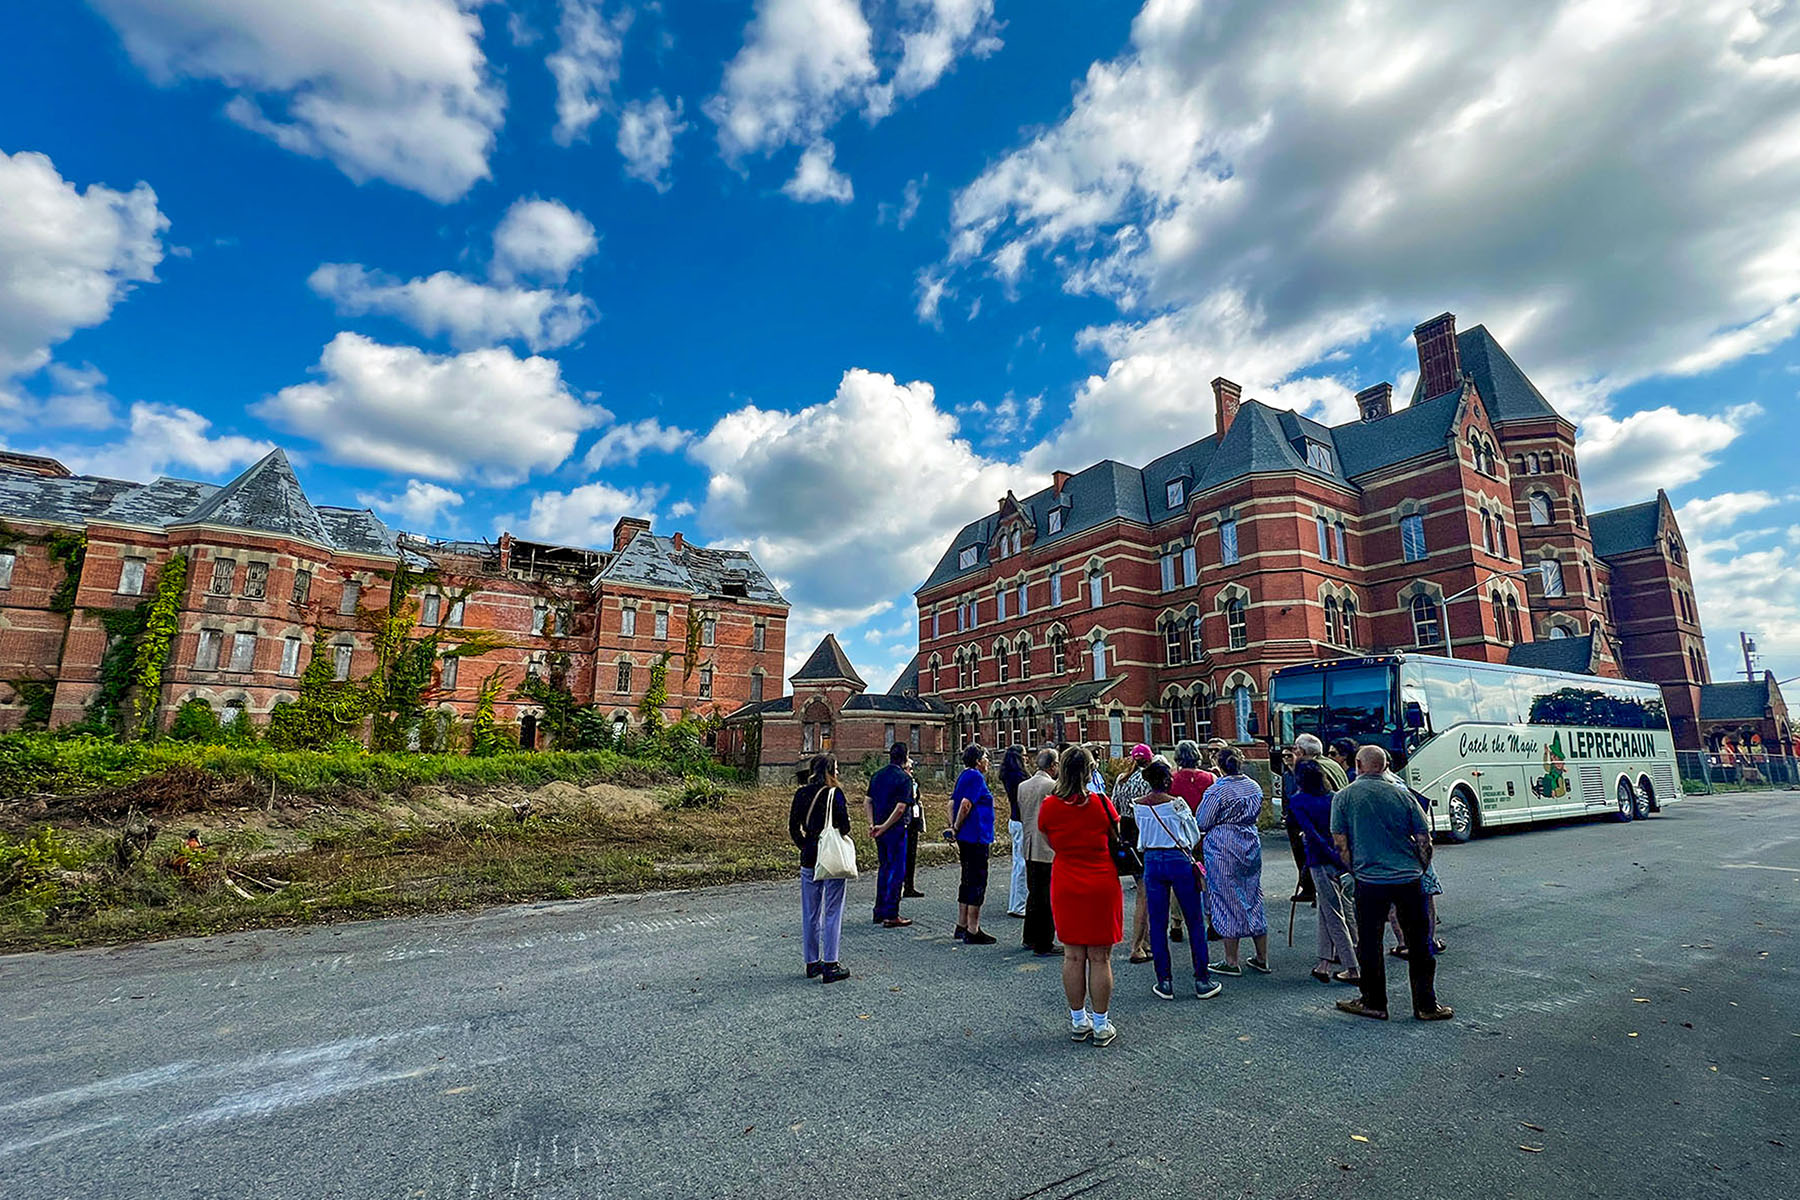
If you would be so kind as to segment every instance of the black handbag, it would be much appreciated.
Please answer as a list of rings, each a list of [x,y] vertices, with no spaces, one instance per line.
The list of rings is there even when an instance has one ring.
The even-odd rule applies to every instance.
[[[1142,860],[1136,848],[1136,829],[1134,820],[1131,840],[1126,842],[1122,829],[1124,821],[1130,818],[1120,818],[1116,809],[1108,798],[1101,796],[1101,801],[1105,807],[1109,822],[1108,839],[1109,851],[1117,876],[1141,876],[1144,870]]]

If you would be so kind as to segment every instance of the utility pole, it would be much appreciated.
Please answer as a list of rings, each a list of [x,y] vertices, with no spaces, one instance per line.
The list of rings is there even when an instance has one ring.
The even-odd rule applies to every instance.
[[[1744,671],[1747,682],[1756,683],[1754,661],[1757,657],[1755,641],[1748,632],[1740,631],[1740,641],[1744,662]]]

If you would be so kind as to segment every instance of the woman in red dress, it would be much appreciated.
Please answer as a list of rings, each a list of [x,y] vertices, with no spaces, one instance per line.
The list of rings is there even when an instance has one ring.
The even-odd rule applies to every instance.
[[[1063,754],[1057,786],[1040,806],[1037,826],[1054,851],[1050,887],[1051,909],[1057,936],[1065,945],[1063,981],[1070,1009],[1071,1039],[1106,1046],[1117,1034],[1107,1012],[1113,988],[1112,949],[1123,938],[1122,891],[1109,850],[1108,834],[1117,817],[1107,797],[1087,790],[1094,763],[1089,751],[1074,745]]]

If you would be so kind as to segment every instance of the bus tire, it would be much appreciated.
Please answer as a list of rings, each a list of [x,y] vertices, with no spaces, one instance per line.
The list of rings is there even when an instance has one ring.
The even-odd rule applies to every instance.
[[[1656,802],[1653,785],[1647,776],[1640,776],[1635,791],[1636,801],[1634,817],[1639,820],[1648,820],[1659,807]]]
[[[1458,844],[1467,843],[1473,835],[1477,821],[1474,800],[1467,790],[1459,787],[1452,792],[1447,805],[1448,825],[1445,835],[1447,841]]]
[[[1638,802],[1636,790],[1627,778],[1621,777],[1618,782],[1616,790],[1616,803],[1614,819],[1620,823],[1626,823],[1635,819]]]

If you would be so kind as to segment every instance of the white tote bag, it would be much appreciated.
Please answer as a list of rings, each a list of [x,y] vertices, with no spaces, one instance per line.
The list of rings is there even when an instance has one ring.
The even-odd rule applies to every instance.
[[[823,825],[818,837],[817,851],[813,877],[815,881],[835,879],[854,879],[858,876],[855,845],[851,838],[837,830],[832,820],[836,789],[824,787],[819,790],[820,803],[825,805]]]

